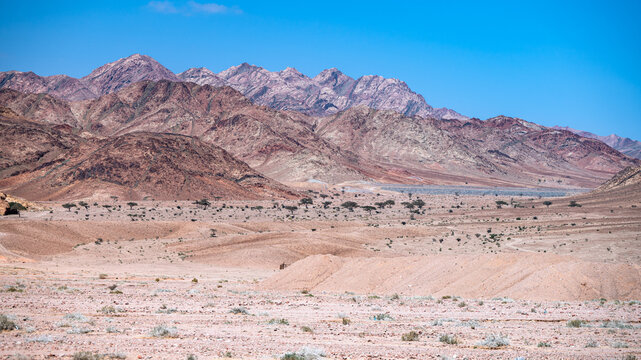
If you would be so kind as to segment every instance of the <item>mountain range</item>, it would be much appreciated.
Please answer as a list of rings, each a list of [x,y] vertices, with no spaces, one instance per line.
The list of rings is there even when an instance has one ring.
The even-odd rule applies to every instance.
[[[388,79],[374,75],[364,76],[355,80],[334,69],[325,70],[313,78],[309,78],[291,67],[279,72],[271,72],[263,68],[245,63],[228,69],[216,74],[205,68],[193,68],[176,75],[149,56],[135,54],[99,67],[83,78],[78,79],[63,75],[42,77],[30,72],[11,71],[0,73],[0,88],[8,88],[28,93],[47,93],[58,98],[72,101],[92,99],[115,91],[142,80],[161,80],[194,82],[200,85],[229,86],[239,91],[256,104],[265,105],[278,110],[289,110],[301,112],[310,115],[329,115],[353,106],[364,105],[376,109],[393,110],[409,116],[415,115],[451,119],[466,119],[466,117],[446,108],[436,109],[427,104],[424,98],[410,89],[405,82],[395,79]]]
[[[191,69],[176,75],[147,56],[134,55],[100,67],[79,80],[64,76],[40,77],[32,73],[5,72],[0,75],[0,106],[4,107],[5,130],[0,134],[3,143],[13,144],[0,155],[0,187],[44,198],[62,198],[89,193],[99,184],[115,184],[113,190],[126,197],[163,196],[186,198],[197,196],[222,196],[223,189],[234,196],[263,198],[298,196],[295,191],[277,182],[291,184],[314,179],[330,183],[353,181],[497,186],[596,187],[626,166],[641,166],[641,161],[629,157],[598,140],[584,137],[567,130],[549,128],[515,118],[500,116],[485,120],[465,117],[447,109],[434,109],[400,81],[372,76],[353,80],[332,68],[311,79],[290,68],[276,73],[245,64],[215,74],[203,68]],[[162,168],[146,164],[152,159],[164,159]],[[128,156],[130,152],[138,154],[134,160]],[[205,182],[209,178],[219,179],[212,183]],[[48,190],[39,194],[37,187]],[[16,122],[30,125],[17,127]]]
[[[618,135],[613,134],[606,136],[600,136],[586,131],[578,130],[568,127],[555,126],[554,129],[566,130],[587,138],[596,139],[629,156],[634,158],[641,159],[641,142],[629,138],[617,136]]]

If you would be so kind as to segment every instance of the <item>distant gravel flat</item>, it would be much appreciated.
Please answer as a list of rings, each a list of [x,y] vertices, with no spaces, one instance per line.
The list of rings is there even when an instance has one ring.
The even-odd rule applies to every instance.
[[[467,195],[491,195],[514,196],[557,197],[563,197],[582,193],[590,191],[590,189],[582,188],[556,189],[558,188],[525,188],[493,187],[452,186],[438,185],[415,185],[393,184],[380,184],[380,189],[383,190],[405,193],[435,195],[452,195],[456,194]]]

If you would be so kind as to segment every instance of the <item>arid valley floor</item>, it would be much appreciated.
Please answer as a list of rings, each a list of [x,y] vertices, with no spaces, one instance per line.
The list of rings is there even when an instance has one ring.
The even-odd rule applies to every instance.
[[[291,351],[313,357],[321,352],[330,359],[634,359],[641,355],[641,215],[639,199],[622,201],[582,195],[571,198],[548,198],[438,195],[421,197],[427,204],[415,215],[400,203],[410,201],[407,193],[343,193],[336,191],[309,194],[314,203],[307,208],[294,201],[214,201],[206,210],[190,201],[139,201],[135,205],[109,198],[89,200],[87,206],[64,210],[58,202],[41,203],[48,209],[0,219],[0,310],[18,329],[0,332],[0,358],[70,359],[82,352],[105,354],[105,358],[150,359],[203,359],[276,359]],[[347,200],[362,206],[393,199],[396,205],[370,211],[337,207]],[[294,212],[282,208],[282,204],[299,206]],[[497,209],[498,199],[508,203]],[[573,198],[580,206],[568,207]]]

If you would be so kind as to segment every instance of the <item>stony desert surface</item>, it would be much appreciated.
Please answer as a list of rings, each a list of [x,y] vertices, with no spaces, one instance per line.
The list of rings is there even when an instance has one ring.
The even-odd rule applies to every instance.
[[[435,195],[431,196],[394,193],[353,193],[337,191],[309,191],[309,206],[293,200],[271,201],[214,201],[206,208],[189,201],[139,201],[134,204],[107,197],[90,199],[67,210],[58,203],[42,203],[45,209],[0,218],[0,313],[15,326],[0,333],[0,357],[22,359],[126,358],[131,359],[278,359],[428,359],[633,359],[641,354],[641,213],[635,200],[614,202],[584,194],[571,198]],[[410,210],[401,203],[419,199],[426,204]],[[351,211],[339,205],[349,200],[362,206]],[[396,203],[382,208],[374,204],[392,200]],[[574,199],[581,207],[567,206]]]

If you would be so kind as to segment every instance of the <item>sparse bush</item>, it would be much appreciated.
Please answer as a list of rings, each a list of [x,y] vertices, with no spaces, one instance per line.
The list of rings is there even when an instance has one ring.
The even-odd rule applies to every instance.
[[[606,328],[610,328],[627,329],[631,329],[634,327],[630,324],[619,321],[604,321],[601,327]]]
[[[481,346],[493,349],[502,347],[507,346],[510,344],[509,339],[501,334],[490,334],[482,341],[477,344]]]
[[[246,308],[242,307],[235,307],[230,310],[230,313],[235,314],[249,315],[249,313]]]
[[[386,313],[381,313],[373,316],[374,321],[375,320],[382,321],[390,321],[394,319],[388,314]]]
[[[86,334],[92,332],[92,330],[88,328],[75,326],[74,327],[66,332],[69,334]]]
[[[69,313],[71,314],[66,314],[64,317],[64,319],[68,320],[75,321],[83,323],[87,323],[91,322],[90,319],[83,315],[79,313]]]
[[[177,329],[173,327],[168,327],[165,325],[159,325],[155,327],[154,327],[150,333],[151,337],[161,337],[165,338],[170,337],[177,337]]]
[[[4,314],[0,314],[0,332],[4,331],[8,331],[15,330],[18,328],[16,324],[12,321],[5,315]]]
[[[306,326],[302,326],[301,329],[304,332],[309,333],[313,333],[313,331],[310,327]]]
[[[113,306],[109,305],[108,306],[104,306],[98,311],[104,314],[114,314],[116,313],[116,309]]]
[[[458,344],[458,340],[455,336],[446,334],[444,334],[440,336],[439,339],[440,342],[452,345]]]
[[[537,346],[537,347],[542,348],[552,347],[551,346],[549,343],[545,342],[539,342]]]
[[[53,341],[53,339],[48,335],[41,335],[31,338],[27,339],[27,342],[48,343],[49,343]]]
[[[582,320],[575,319],[573,320],[569,320],[567,323],[567,327],[576,328],[578,328],[586,326],[587,323],[586,322]]]
[[[322,349],[305,347],[296,352],[287,353],[281,356],[280,360],[315,360],[326,357],[325,351]]]
[[[105,357],[99,354],[95,354],[91,352],[76,352],[73,356],[73,360],[101,360]]]
[[[352,322],[351,321],[349,318],[345,317],[343,317],[342,320],[342,324],[344,325],[348,325]]]
[[[593,340],[590,340],[587,344],[586,342],[585,348],[597,348],[599,346],[597,342]]]
[[[419,337],[419,333],[418,333],[415,331],[411,331],[402,335],[402,341],[418,341]]]
[[[627,343],[623,342],[614,342],[612,345],[613,348],[627,348],[629,347]]]
[[[274,324],[289,325],[289,323],[287,319],[283,318],[279,319],[273,319],[269,320],[269,324]]]

